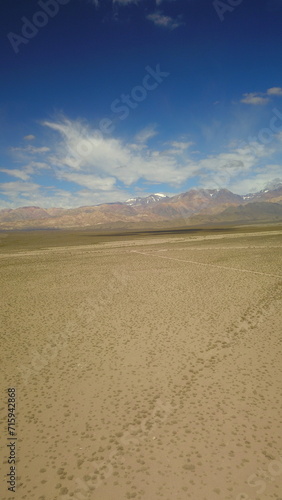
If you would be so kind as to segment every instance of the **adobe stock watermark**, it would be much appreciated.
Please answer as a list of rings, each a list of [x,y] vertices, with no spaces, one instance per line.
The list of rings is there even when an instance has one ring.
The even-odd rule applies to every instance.
[[[250,488],[257,488],[254,492],[255,498],[263,494],[267,490],[267,486],[272,482],[276,480],[277,477],[282,475],[282,456],[280,456],[278,460],[272,459],[271,460],[268,465],[267,470],[260,469],[255,473],[250,475],[247,480],[247,483]],[[253,497],[246,493],[241,493],[237,495],[235,500],[251,500]]]
[[[248,147],[250,153],[255,157],[259,158],[262,154],[263,148],[271,143],[279,133],[282,133],[282,114],[277,108],[273,108],[272,111],[273,116],[271,118],[269,122],[269,126],[261,129],[256,136],[249,136],[247,140],[239,143],[238,148],[243,148]],[[226,187],[226,184],[235,176],[237,171],[243,166],[243,162],[234,160],[231,161],[223,167],[214,180],[214,182],[219,188]],[[280,126],[278,125],[280,120]]]
[[[123,94],[112,102],[110,107],[112,112],[118,115],[120,120],[125,120],[129,115],[131,110],[136,109],[140,103],[144,101],[147,97],[149,92],[157,89],[164,79],[168,77],[171,74],[160,70],[160,64],[157,64],[156,69],[154,69],[149,66],[145,68],[147,72],[142,80],[142,84],[132,88],[130,94]],[[99,128],[102,133],[112,133],[115,127],[112,120],[108,118],[103,118],[99,124]]]
[[[261,128],[257,135],[258,136],[249,136],[247,142],[244,141],[239,144],[239,147],[243,147],[247,145],[251,148],[252,152],[257,155],[259,150],[259,145],[267,145],[272,142],[276,134],[282,133],[282,114],[277,108],[273,108],[272,111],[273,115],[269,123],[269,127]],[[280,127],[276,125],[279,120],[281,121]]]
[[[21,34],[17,34],[13,32],[9,32],[7,36],[15,53],[18,54],[20,49],[18,48],[21,44],[25,45],[38,34],[39,30],[44,27],[48,24],[50,18],[54,18],[58,13],[61,5],[67,5],[71,0],[39,0],[38,5],[42,10],[36,11],[32,17],[32,19],[28,19],[27,17],[23,16],[21,20],[23,24],[21,30]]]
[[[213,2],[213,6],[221,22],[224,21],[225,13],[228,12],[233,12],[237,6],[238,7],[243,1],[244,0],[224,0],[226,1],[218,0],[214,0]]]
[[[171,73],[162,70],[158,62],[155,69],[148,65],[145,67],[146,73],[139,85],[134,86],[130,92],[126,94],[124,93],[111,102],[110,109],[119,120],[125,120],[130,115],[131,111],[136,109],[148,96],[149,92],[156,90]],[[92,138],[88,136],[81,135],[74,148],[72,147],[71,153],[78,162],[82,159],[87,159],[104,138],[105,134],[108,135],[114,132],[115,129],[114,118],[108,118],[106,117],[99,121],[99,129],[95,131]],[[54,168],[61,170],[62,166]]]
[[[113,113],[118,116],[121,121],[126,119],[130,114],[131,110],[135,110],[139,105],[142,102],[147,98],[149,92],[156,90],[159,86],[171,73],[162,71],[159,64],[157,64],[155,69],[151,68],[149,65],[145,67],[146,73],[142,80],[141,84],[134,86],[129,94],[121,94],[121,96],[112,101],[110,108]],[[113,120],[109,118],[103,118],[99,124],[99,130],[103,133],[108,134],[113,132],[115,128]]]

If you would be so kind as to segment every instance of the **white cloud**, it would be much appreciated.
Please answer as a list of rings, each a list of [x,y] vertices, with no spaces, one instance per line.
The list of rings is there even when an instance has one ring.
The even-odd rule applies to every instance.
[[[25,147],[10,147],[9,151],[14,157],[15,158],[20,161],[23,161],[32,157],[34,158],[35,156],[45,154],[49,152],[50,148],[45,146],[43,147],[37,147],[30,145],[29,145]]]
[[[24,148],[13,148],[14,151],[18,151],[20,152],[33,154],[44,153],[45,153],[51,150],[50,149],[49,147],[37,147],[29,145],[30,146],[28,146]]]
[[[137,4],[138,2],[139,4],[140,0],[113,0],[113,3],[117,3],[121,5],[127,5],[133,3]]]
[[[23,197],[29,196],[33,193],[39,191],[40,187],[40,185],[30,182],[16,181],[14,182],[0,183],[0,193],[4,195],[5,196],[12,197],[16,196],[20,193]]]
[[[37,173],[42,170],[48,170],[51,168],[50,167],[47,163],[41,162],[32,161],[26,165],[23,166],[22,169],[14,169],[0,168],[0,172],[2,172],[10,176],[18,178],[24,181],[30,179],[31,175]]]
[[[59,177],[68,172],[80,172],[102,177],[107,176],[113,177],[128,186],[141,179],[153,182],[167,182],[180,185],[190,174],[189,167],[184,168],[179,166],[176,158],[147,148],[138,147],[133,143],[124,143],[118,139],[103,137],[99,131],[90,129],[79,122],[72,122],[68,119],[58,122],[44,122],[44,125],[60,133],[62,141],[57,145],[55,152],[52,156],[52,162]],[[152,135],[152,129],[146,133]]]
[[[179,27],[184,24],[181,19],[181,16],[177,16],[177,18],[173,18],[160,12],[156,12],[151,14],[147,15],[147,19],[151,21],[157,26],[171,30],[173,30]]]
[[[136,134],[135,139],[138,142],[145,143],[150,139],[158,134],[157,130],[156,129],[156,125],[149,125]]]
[[[282,178],[278,177],[279,178],[275,178],[271,180],[271,181],[266,184],[265,188],[268,189],[276,189],[278,185],[282,184]],[[280,170],[281,172],[281,168],[280,166]]]
[[[243,93],[243,97],[241,100],[242,103],[254,105],[263,105],[268,103],[269,101],[269,99],[258,93],[245,93],[244,95]]]
[[[267,165],[263,170],[259,171],[254,175],[239,179],[233,180],[230,184],[230,190],[235,193],[243,195],[249,193],[253,193],[258,192],[264,189],[271,184],[269,179],[275,179],[275,177],[277,181],[277,176],[281,178],[282,172],[282,165]]]
[[[31,134],[29,135],[27,135],[22,138],[25,140],[30,141],[35,139],[35,136]]]
[[[50,167],[46,162],[32,161],[29,164],[24,167],[26,171],[33,172],[44,169],[50,169]]]
[[[273,87],[267,90],[267,94],[270,95],[282,96],[282,88],[278,87]]]
[[[177,149],[184,150],[188,149],[192,144],[193,146],[193,142],[190,141],[190,142],[173,141],[170,143],[172,147]]]
[[[23,170],[15,169],[0,169],[0,172],[2,172],[13,177],[15,177],[25,181],[29,179],[30,175]]]
[[[156,0],[156,5],[158,6],[162,3],[166,1],[176,1],[174,0]]]
[[[122,5],[126,5],[132,3],[136,3],[144,2],[144,0],[113,0],[113,3],[117,3]],[[156,0],[156,5],[158,6],[162,3],[166,1],[168,2],[171,1],[176,1],[174,0]],[[98,0],[93,0],[94,2]]]
[[[43,206],[79,206],[118,201],[122,201],[128,198],[128,191],[132,192],[148,185],[168,184],[167,192],[172,188],[181,191],[184,183],[189,179],[195,178],[203,188],[227,188],[237,192],[249,192],[252,179],[256,179],[257,185],[265,184],[273,178],[282,177],[281,166],[271,164],[271,157],[281,151],[280,134],[273,136],[271,143],[265,144],[255,139],[248,143],[240,143],[233,141],[225,151],[196,158],[190,148],[194,144],[183,136],[178,140],[162,143],[161,148],[151,147],[145,143],[156,133],[155,126],[151,125],[140,131],[133,141],[125,141],[120,139],[102,135],[100,131],[92,128],[84,122],[62,118],[52,121],[45,121],[43,125],[54,131],[54,137],[51,142],[39,148],[12,148],[16,151],[24,151],[24,160],[22,168],[11,169],[1,168],[2,172],[21,180],[1,184],[2,195],[10,199],[4,206],[38,205]],[[56,186],[43,187],[36,183],[33,176],[48,174],[48,184],[53,182],[52,176],[56,181]],[[74,183],[68,191],[59,188],[61,183]],[[269,163],[267,171],[262,169],[265,163]],[[154,192],[160,190],[154,187]]]
[[[170,141],[165,143],[166,144],[170,146],[170,149],[165,150],[164,153],[166,154],[175,156],[182,155],[182,156],[186,154],[186,150],[191,147],[194,143],[190,141],[191,142],[175,141]]]
[[[111,191],[96,191],[95,193],[90,189],[82,189],[74,193],[63,189],[59,189],[52,186],[43,187],[36,183],[16,181],[17,182],[0,183],[0,192],[3,197],[8,198],[5,201],[0,199],[0,209],[5,208],[14,208],[24,206],[39,206],[43,208],[61,207],[66,208],[78,207],[87,205],[91,206],[102,203],[115,202],[126,199],[128,193],[122,190],[114,189]]]
[[[276,134],[277,141],[278,140],[280,142],[282,142],[282,131]]]
[[[166,28],[170,30],[173,30],[184,24],[182,20],[181,14],[174,18],[168,15],[163,14],[161,11],[157,10],[156,12],[151,13],[146,16],[148,20],[152,21],[155,25],[161,27]],[[136,5],[145,4],[146,0],[112,0],[112,7],[115,12],[113,19],[116,20],[118,19],[117,11],[119,7],[125,7],[131,5]],[[156,0],[155,4],[157,8],[163,3],[175,1],[176,0]],[[101,0],[87,0],[94,4],[98,8],[102,2]]]
[[[197,174],[201,180],[200,185],[205,188],[227,188],[236,193],[243,194],[249,192],[249,188],[245,190],[254,178],[260,178],[262,183],[265,183],[273,178],[273,171],[264,167],[260,167],[262,159],[270,157],[275,152],[275,148],[266,147],[258,142],[235,147],[228,153],[221,153],[217,155],[211,155],[195,163],[195,168],[198,169]],[[277,169],[282,176],[282,166],[275,165],[275,177],[277,177]]]
[[[254,105],[263,105],[268,103],[270,99],[269,96],[282,96],[282,88],[278,87],[273,87],[266,90],[268,91],[265,92],[261,92],[247,93],[243,94],[243,98],[241,100],[242,103]]]
[[[113,177],[99,177],[94,175],[68,172],[64,172],[66,173],[62,173],[62,178],[69,181],[73,182],[81,186],[85,187],[94,191],[107,191],[111,190],[115,187],[116,179]]]
[[[139,147],[133,143],[123,143],[122,140],[105,137],[80,122],[72,122],[68,119],[58,122],[45,122],[45,125],[59,132],[62,140],[57,145],[52,157],[53,164],[57,165],[55,170],[58,178],[68,180],[89,188],[103,191],[114,190],[118,183],[122,183],[128,187],[139,181],[153,184],[166,183],[179,188],[182,183],[196,176],[200,178],[202,187],[230,187],[235,180],[254,175],[258,166],[263,159],[272,155],[277,149],[277,138],[274,137],[272,145],[265,145],[257,141],[247,144],[233,144],[232,148],[227,152],[211,155],[196,161],[188,151],[193,142],[173,141],[168,143],[172,148],[162,151],[143,146]],[[148,128],[142,131],[144,140],[154,132],[154,128]],[[268,181],[272,178],[268,175]]]

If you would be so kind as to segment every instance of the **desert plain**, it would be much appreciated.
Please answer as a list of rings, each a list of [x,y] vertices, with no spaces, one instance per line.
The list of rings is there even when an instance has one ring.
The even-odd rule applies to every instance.
[[[90,232],[36,232],[0,233],[0,249],[2,318],[1,325],[1,500],[33,500],[282,500],[282,441],[281,436],[282,348],[281,339],[282,225],[266,225],[208,230],[96,236]],[[10,386],[16,389],[16,493],[8,492],[7,390]]]

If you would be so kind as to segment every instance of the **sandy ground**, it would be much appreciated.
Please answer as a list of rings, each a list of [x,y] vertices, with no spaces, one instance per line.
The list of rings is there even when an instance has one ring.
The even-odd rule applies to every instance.
[[[1,250],[0,255],[2,300],[1,355],[1,500],[124,500],[128,499],[165,500],[243,500],[282,499],[282,443],[281,436],[282,352],[281,337],[282,231],[247,234],[145,238],[130,241],[37,250]],[[6,481],[8,472],[7,387],[16,387],[16,429],[17,490],[15,494],[8,492]]]

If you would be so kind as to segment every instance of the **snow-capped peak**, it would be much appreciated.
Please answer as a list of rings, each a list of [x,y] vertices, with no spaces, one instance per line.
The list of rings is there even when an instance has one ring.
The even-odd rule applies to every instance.
[[[167,198],[167,196],[161,193],[154,193],[156,194],[151,194],[145,197],[141,197],[131,198],[127,200],[126,200],[125,204],[133,206],[132,205],[136,206],[141,205],[147,205],[158,202],[159,201]]]

